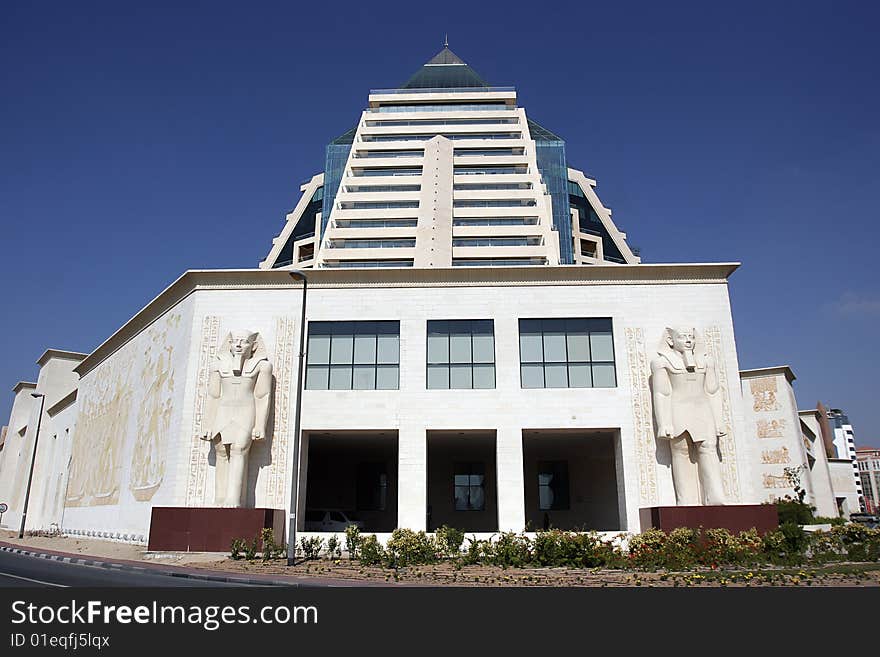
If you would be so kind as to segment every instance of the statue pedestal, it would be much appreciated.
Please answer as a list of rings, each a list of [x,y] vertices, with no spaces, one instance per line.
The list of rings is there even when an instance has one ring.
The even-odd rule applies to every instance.
[[[148,551],[225,552],[229,553],[233,539],[240,538],[250,544],[254,537],[258,537],[258,547],[263,546],[259,540],[261,529],[273,528],[276,544],[284,540],[285,522],[285,511],[277,509],[254,508],[153,507],[148,544]]]
[[[775,531],[779,525],[776,505],[768,504],[754,505],[694,506],[663,506],[640,508],[640,518],[642,531],[652,528],[657,528],[667,532],[678,527],[702,528],[724,528],[735,534],[755,527],[760,534]]]

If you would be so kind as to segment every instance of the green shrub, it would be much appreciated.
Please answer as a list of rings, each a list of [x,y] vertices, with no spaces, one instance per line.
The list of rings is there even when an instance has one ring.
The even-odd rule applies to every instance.
[[[568,534],[568,540],[562,543],[565,565],[583,567],[620,567],[623,562],[623,555],[621,549],[604,540],[595,532],[589,532],[578,534]]]
[[[463,531],[444,525],[435,530],[435,538],[438,550],[443,556],[455,557],[459,556],[461,552],[461,547],[464,541],[465,535]]]
[[[492,552],[491,542],[473,537],[467,539],[469,543],[461,560],[462,564],[472,565],[486,563],[491,558]]]
[[[815,520],[813,513],[815,507],[800,501],[787,497],[775,502],[780,525],[791,523],[801,525],[814,524]]]
[[[437,561],[437,547],[434,540],[423,531],[416,532],[409,529],[399,528],[394,530],[386,545],[385,552],[385,560],[388,565],[395,568],[404,566],[433,563]]]
[[[492,565],[500,566],[504,568],[511,567],[523,567],[531,562],[531,542],[527,536],[511,532],[502,532],[496,542],[488,542],[484,547],[484,558]]]
[[[807,557],[807,550],[811,541],[810,537],[797,523],[786,523],[779,526],[779,529],[764,535],[762,556],[764,561],[775,564],[790,565],[803,563]]]
[[[283,545],[276,544],[274,534],[274,530],[271,528],[264,528],[261,530],[262,554],[263,561],[268,561],[272,559],[281,557],[284,553],[284,549]]]
[[[565,532],[555,529],[551,529],[537,532],[533,545],[532,552],[532,560],[536,565],[543,566],[560,566],[564,560],[564,553],[563,542],[567,542],[567,536]]]
[[[379,542],[375,535],[368,535],[364,536],[358,536],[357,551],[359,562],[364,565],[381,565],[384,561],[385,555],[385,551],[383,547]]]
[[[317,559],[319,556],[324,543],[324,539],[320,537],[302,537],[300,541],[300,547],[304,558],[308,560]]]
[[[622,557],[620,550],[602,540],[596,532],[578,533],[554,529],[537,533],[532,548],[532,562],[536,565],[558,567],[589,567],[621,565]]]
[[[338,538],[335,534],[330,536],[327,540],[327,551],[328,555],[332,558],[341,556],[341,546]]]
[[[836,526],[831,529],[831,535],[837,540],[849,559],[853,561],[875,561],[880,560],[880,529],[871,529],[862,524],[850,522],[842,526]]]
[[[847,559],[847,553],[838,535],[829,531],[816,531],[810,533],[807,555],[811,562],[818,563],[825,563],[831,561],[838,561]]]
[[[829,517],[819,516],[813,518],[813,524],[830,524],[833,526],[841,526],[846,524],[846,519],[842,517]]]
[[[780,530],[784,536],[786,549],[790,556],[800,555],[804,553],[809,544],[809,537],[799,524],[793,522],[789,522],[780,525]]]
[[[246,550],[246,543],[243,539],[239,538],[234,538],[231,543],[231,551],[230,555],[231,559],[236,560],[241,560],[243,557],[243,551]]]
[[[358,558],[359,554],[359,550],[362,540],[359,528],[355,525],[349,525],[345,530],[345,537],[346,549],[351,560]]]
[[[251,543],[246,546],[244,556],[248,561],[252,561],[256,559],[256,554],[258,550],[258,537],[254,537]]]

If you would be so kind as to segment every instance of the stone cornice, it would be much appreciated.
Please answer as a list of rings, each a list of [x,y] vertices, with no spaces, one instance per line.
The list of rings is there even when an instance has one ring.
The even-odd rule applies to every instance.
[[[796,379],[796,377],[789,365],[783,365],[779,366],[774,366],[763,368],[744,370],[740,370],[740,378],[753,378],[763,376],[770,376],[780,374],[784,374],[788,382],[791,383]]]
[[[692,264],[661,264],[522,267],[494,267],[335,269],[305,270],[310,289],[331,288],[356,288],[471,287],[633,285],[726,284],[728,277],[739,267],[739,263],[696,263]],[[201,290],[214,290],[299,288],[300,284],[284,269],[248,269],[244,270],[189,270],[171,284],[83,360],[74,370],[82,377],[191,293]]]
[[[49,416],[52,417],[56,415],[68,407],[76,401],[77,395],[77,389],[74,389],[68,394],[53,405],[46,411]]]
[[[32,382],[19,381],[12,389],[13,393],[17,395],[21,390],[28,388],[32,389],[36,389],[37,384]]]
[[[37,362],[37,365],[41,367],[45,365],[50,359],[59,359],[81,361],[86,358],[89,354],[55,349],[47,349],[40,357]]]

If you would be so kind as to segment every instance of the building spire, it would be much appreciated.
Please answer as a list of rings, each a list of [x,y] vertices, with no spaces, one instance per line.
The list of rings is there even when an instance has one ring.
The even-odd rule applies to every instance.
[[[445,34],[444,43],[444,48],[448,48],[448,33]]]

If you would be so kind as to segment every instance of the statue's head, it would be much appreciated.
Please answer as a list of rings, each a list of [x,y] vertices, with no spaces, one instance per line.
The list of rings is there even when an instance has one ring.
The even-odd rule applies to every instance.
[[[696,346],[696,330],[693,328],[667,328],[665,337],[667,345],[677,352],[683,354],[687,352],[693,352]]]
[[[253,355],[256,345],[258,333],[253,333],[249,331],[232,331],[229,337],[229,346],[230,352],[235,356],[241,356],[245,358],[249,358]]]

